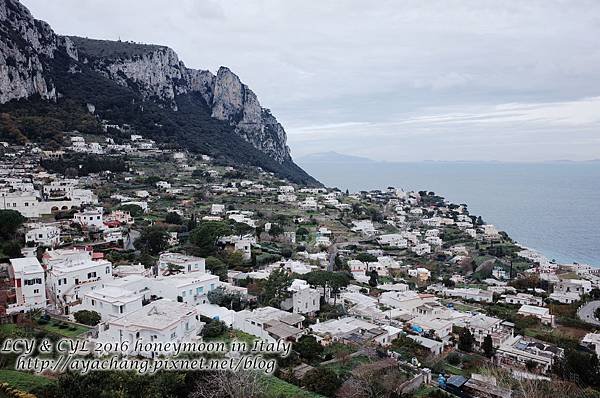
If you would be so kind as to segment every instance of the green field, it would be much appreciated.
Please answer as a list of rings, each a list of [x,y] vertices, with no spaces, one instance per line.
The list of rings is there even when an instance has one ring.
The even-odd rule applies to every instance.
[[[8,383],[11,387],[16,388],[20,390],[28,392],[39,388],[43,388],[53,383],[53,381],[44,377],[33,374],[11,370],[0,370],[0,383]]]
[[[61,328],[56,325],[57,321],[53,320],[49,322],[51,323],[40,325],[38,324],[36,327],[48,333],[56,335],[65,337],[72,338],[76,337],[90,330],[91,328],[68,322],[62,321],[61,322],[70,326],[66,328]],[[72,331],[69,327],[74,327]]]
[[[304,390],[296,385],[292,384],[273,376],[265,376],[265,380],[266,394],[269,398],[324,398],[320,395],[309,391]]]

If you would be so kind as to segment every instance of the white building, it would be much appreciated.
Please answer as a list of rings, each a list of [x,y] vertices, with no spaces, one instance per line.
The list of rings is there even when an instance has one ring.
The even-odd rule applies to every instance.
[[[389,345],[393,340],[397,338],[401,331],[401,329],[391,326],[380,326],[355,317],[345,317],[338,319],[334,319],[314,324],[309,327],[312,333],[322,345],[326,345],[338,341],[350,340],[354,341],[359,340],[372,340],[383,346]]]
[[[72,250],[61,250],[47,251],[43,257],[43,261],[47,268],[47,272],[48,286],[58,307],[63,307],[66,313],[69,311],[67,307],[80,304],[85,293],[100,287],[104,281],[113,279],[112,270],[112,265],[109,261],[102,259],[93,260],[93,252],[90,251]]]
[[[600,358],[600,333],[587,333],[581,341],[581,344],[590,348],[595,351],[596,355]]]
[[[30,218],[35,218],[39,217],[41,213],[37,191],[18,191],[12,192],[0,191],[0,210],[15,210],[25,217]]]
[[[32,243],[38,246],[42,246],[46,247],[53,248],[61,244],[61,233],[60,229],[56,226],[40,226],[27,231],[25,237],[26,244]]]
[[[160,254],[158,264],[159,274],[165,274],[169,272],[169,265],[172,269],[176,269],[183,273],[198,272],[205,273],[205,258],[190,256],[178,253],[167,252]]]
[[[569,304],[580,300],[582,295],[589,293],[592,289],[592,285],[590,281],[578,279],[566,279],[557,282],[554,286],[553,294],[548,295],[550,299],[563,303]]]
[[[408,245],[408,241],[400,234],[385,234],[377,237],[378,243],[382,245],[387,245],[400,248],[406,248]]]
[[[23,258],[11,259],[8,269],[11,281],[15,290],[16,303],[8,305],[6,309],[7,314],[18,312],[26,312],[35,309],[42,309],[46,308],[45,276],[44,270],[36,257],[27,257]]]
[[[219,286],[219,279],[217,275],[201,272],[190,273],[166,276],[159,276],[156,278],[150,278],[149,284],[149,288],[152,294],[158,297],[162,297],[170,299],[174,301],[182,302],[194,305],[202,303],[203,304],[208,302],[206,295],[211,291],[215,289]]]
[[[522,293],[518,293],[515,295],[507,294],[504,299],[504,302],[508,304],[523,305],[544,306],[543,299],[540,297],[534,296],[530,294]]]
[[[444,296],[449,297],[455,297],[460,298],[466,300],[470,300],[478,302],[482,302],[493,303],[493,293],[492,291],[475,288],[457,288],[455,289],[443,289],[441,292]]]
[[[288,289],[293,295],[281,304],[281,308],[285,310],[291,310],[295,313],[306,314],[313,314],[320,310],[320,293],[317,289],[311,288],[309,284],[306,281],[295,278],[291,285]]]
[[[83,227],[89,228],[104,229],[103,218],[103,208],[101,207],[91,209],[87,209],[75,214],[73,221],[79,224]]]
[[[122,288],[116,287],[106,287],[94,290],[87,292],[84,296],[82,305],[84,309],[97,312],[101,315],[102,321],[118,318],[128,313],[142,308],[142,300],[143,296]]]
[[[421,243],[411,247],[411,251],[413,251],[416,255],[421,256],[432,253],[431,252],[431,248],[430,244],[426,243]]]
[[[549,308],[545,308],[537,306],[529,305],[522,305],[520,309],[518,310],[517,314],[524,316],[529,316],[537,318],[544,324],[550,325],[550,326],[554,327],[554,315],[551,315]]]
[[[356,220],[352,221],[352,225],[353,223],[352,231],[362,233],[366,235],[374,235],[376,231],[371,220]]]
[[[225,212],[225,206],[222,204],[212,204],[211,207],[211,215],[219,215]]]
[[[261,307],[252,311],[244,310],[235,313],[234,317],[233,328],[255,336],[268,341],[273,342],[283,339],[283,340],[296,339],[303,333],[302,323],[305,318],[301,315],[291,313],[271,307]]]
[[[172,301],[167,299],[162,299],[153,302],[141,308],[115,319],[111,319],[99,327],[98,341],[119,342],[128,341],[131,349],[128,354],[152,358],[163,355],[168,355],[168,352],[150,352],[135,350],[135,342],[139,340],[142,344],[152,342],[172,342],[177,343],[194,341],[202,329],[203,323],[199,321],[199,317],[195,308],[189,305]]]

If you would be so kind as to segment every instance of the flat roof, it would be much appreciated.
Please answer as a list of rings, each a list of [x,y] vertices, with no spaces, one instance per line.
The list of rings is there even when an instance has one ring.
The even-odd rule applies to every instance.
[[[168,329],[183,319],[196,314],[196,310],[192,307],[184,303],[175,302],[168,299],[160,299],[149,304],[137,310],[127,314],[120,318],[110,321],[110,324],[125,327],[142,328],[158,330]]]
[[[43,269],[36,257],[26,257],[20,258],[10,259],[11,266],[15,272],[29,273],[43,272]]]

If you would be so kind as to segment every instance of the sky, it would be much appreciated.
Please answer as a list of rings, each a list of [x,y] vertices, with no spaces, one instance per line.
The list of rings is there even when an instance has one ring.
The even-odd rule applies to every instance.
[[[447,160],[539,161],[600,159],[600,1],[539,0],[515,1],[457,0],[340,1],[336,0],[127,0],[22,0],[36,18],[48,21],[57,33],[105,39],[115,39],[169,45],[188,67],[216,71],[220,65],[228,66],[257,94],[263,106],[271,109],[288,133],[288,142],[294,157],[329,151],[391,161]]]

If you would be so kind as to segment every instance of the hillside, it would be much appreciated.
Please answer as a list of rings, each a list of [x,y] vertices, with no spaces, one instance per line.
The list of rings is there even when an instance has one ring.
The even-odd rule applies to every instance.
[[[61,132],[75,129],[84,132],[101,133],[99,121],[115,124],[128,124],[145,136],[161,143],[212,156],[226,163],[241,163],[260,167],[297,183],[315,185],[320,184],[294,163],[286,143],[287,138],[283,128],[269,110],[262,107],[254,93],[228,68],[222,67],[215,73],[187,68],[174,51],[165,46],[61,36],[54,33],[47,23],[34,19],[27,9],[16,0],[0,0],[0,62],[0,126],[0,140],[18,143],[38,139],[50,146],[61,141]]]

